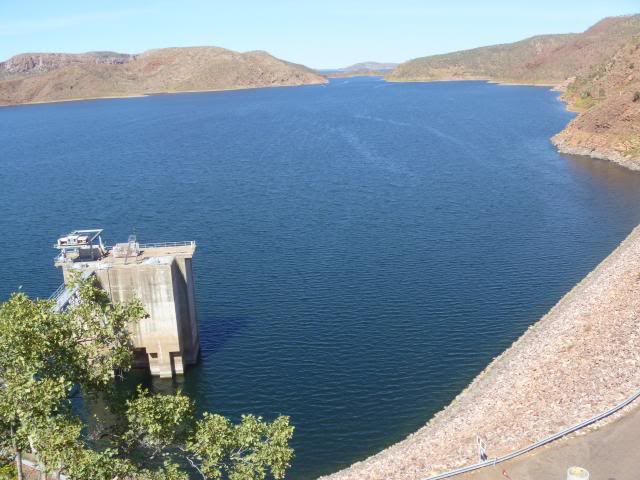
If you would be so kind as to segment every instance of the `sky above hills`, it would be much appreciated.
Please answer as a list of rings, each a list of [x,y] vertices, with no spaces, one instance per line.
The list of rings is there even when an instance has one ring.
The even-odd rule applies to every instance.
[[[241,51],[261,49],[285,59],[318,68],[340,67],[363,61],[399,62],[420,56],[513,41],[537,34],[580,32],[605,16],[640,13],[640,4],[635,0],[538,0],[534,2],[495,0],[474,1],[386,0],[326,0],[320,1],[292,0],[240,0],[233,2],[213,0],[150,1],[114,0],[107,2],[89,2],[85,0],[9,2],[0,0],[0,61],[18,53],[47,51],[78,52],[102,50],[136,53],[152,48],[175,46],[213,45]]]

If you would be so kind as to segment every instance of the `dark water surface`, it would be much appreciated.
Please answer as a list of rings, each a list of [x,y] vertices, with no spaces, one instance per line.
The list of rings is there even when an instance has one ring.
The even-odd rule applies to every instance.
[[[142,242],[196,239],[200,247],[194,259],[203,359],[179,382],[205,408],[235,416],[248,411],[268,417],[288,413],[296,427],[296,458],[291,477],[306,479],[338,469],[400,440],[449,402],[475,375],[611,251],[640,220],[640,176],[604,162],[558,155],[548,139],[572,118],[553,92],[541,88],[496,86],[480,82],[416,84],[388,84],[376,79],[342,79],[323,86],[177,95],[6,108],[0,110],[0,300],[21,285],[30,295],[47,296],[62,280],[52,264],[56,236],[73,228],[104,227],[108,242],[123,241],[134,229]]]

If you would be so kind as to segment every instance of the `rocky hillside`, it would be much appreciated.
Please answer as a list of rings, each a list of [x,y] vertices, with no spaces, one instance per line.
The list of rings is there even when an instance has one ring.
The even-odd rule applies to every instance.
[[[612,160],[634,170],[640,170],[640,35],[636,35],[610,59],[592,68],[575,79],[568,87],[563,97],[573,109],[583,112],[568,125],[566,129],[554,137],[553,141],[562,152],[580,154]]]
[[[326,79],[306,67],[281,60],[261,51],[241,53],[215,47],[191,47],[151,50],[138,55],[130,55],[107,52],[95,52],[83,54],[59,54],[51,53],[18,55],[0,64],[0,105],[58,101],[74,99],[142,95],[156,93],[234,89],[275,86],[287,86],[325,83]]]
[[[549,35],[533,37],[519,42],[420,58],[402,64],[385,77],[392,81],[416,81],[482,79],[507,83],[547,84],[566,89],[563,98],[572,109],[581,113],[553,141],[561,151],[608,159],[640,171],[640,15],[606,18],[580,34]]]
[[[5,78],[13,74],[19,74],[40,73],[75,64],[120,64],[125,63],[131,60],[132,55],[115,53],[116,52],[90,52],[83,54],[43,53],[29,53],[17,55],[4,62],[0,62],[0,78]]]
[[[483,79],[505,82],[557,84],[611,58],[632,36],[640,31],[640,15],[606,18],[581,34],[566,34],[537,36],[514,43],[490,46],[440,55],[418,58],[402,64],[387,76],[388,80],[405,81]]]

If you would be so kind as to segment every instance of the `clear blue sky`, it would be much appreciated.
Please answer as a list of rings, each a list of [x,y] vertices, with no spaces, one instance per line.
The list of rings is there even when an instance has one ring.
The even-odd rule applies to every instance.
[[[53,51],[76,52],[103,50],[136,53],[152,48],[173,46],[214,45],[241,51],[261,49],[285,59],[318,68],[339,67],[366,60],[398,62],[424,55],[513,41],[537,34],[582,31],[603,17],[640,12],[639,0],[537,0],[533,1],[475,0],[241,0],[229,1],[181,0],[165,1],[107,0],[103,1],[75,0],[0,0],[0,60],[27,51]]]

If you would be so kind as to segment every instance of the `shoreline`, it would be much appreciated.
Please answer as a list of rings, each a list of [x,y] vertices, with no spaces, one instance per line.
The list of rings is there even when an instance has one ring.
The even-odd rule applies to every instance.
[[[638,326],[640,305],[640,225],[604,260],[569,292],[543,317],[527,329],[525,333],[481,372],[451,403],[438,413],[423,427],[405,439],[372,456],[345,469],[323,478],[327,480],[399,480],[420,479],[477,462],[476,435],[480,434],[486,442],[489,458],[509,453],[602,412],[619,403],[637,390],[640,385],[640,333]],[[638,405],[631,404],[622,411],[589,427],[597,428],[625,414]]]
[[[379,77],[390,83],[422,83],[468,81],[483,81],[491,84],[505,86],[524,86],[549,88],[555,91],[563,92],[569,80],[562,82],[542,82],[536,83],[494,79],[477,77],[460,79],[456,78],[430,79],[389,79],[382,75],[362,74],[355,74],[347,76],[340,76],[322,75],[326,82],[321,82],[294,84],[277,84],[258,86],[247,86],[212,89],[139,93],[128,95],[118,95],[85,97],[55,100],[48,100],[9,104],[0,104],[0,109],[15,107],[64,103],[100,100],[140,98],[161,95],[173,95],[191,93],[202,93],[223,92],[269,88],[277,88],[326,85],[330,78],[348,78],[360,76]],[[640,161],[623,155],[618,152],[598,149],[580,145],[569,145],[566,141],[559,138],[570,126],[571,121],[562,131],[552,137],[550,141],[557,148],[559,152],[564,154],[586,156],[612,162],[633,171],[640,171]],[[566,110],[580,115],[584,111],[575,109],[561,96],[558,99],[565,104]]]
[[[200,90],[186,90],[159,92],[139,93],[127,95],[96,96],[54,100],[48,100],[8,104],[0,104],[0,109],[5,108],[26,106],[54,104],[61,103],[99,100],[141,98],[163,95],[173,95],[191,93],[206,93],[261,89],[270,88],[298,87],[303,86],[316,86],[325,85],[329,82],[317,82],[313,83],[287,84],[275,84],[259,86],[247,86]]]
[[[633,171],[640,172],[640,164],[638,161],[614,151],[605,151],[595,148],[591,148],[583,146],[574,145],[570,145],[562,139],[557,138],[559,134],[551,138],[551,143],[557,148],[560,153],[571,155],[577,155],[590,157],[596,159],[605,160],[616,164]]]
[[[139,93],[127,95],[117,95],[82,97],[65,99],[36,101],[10,104],[0,104],[0,109],[5,108],[40,105],[100,100],[140,98],[161,95],[173,95],[191,93],[204,93],[223,92],[269,88],[277,88],[326,85],[330,78],[348,78],[360,76],[379,77],[390,83],[423,83],[469,81],[483,81],[491,84],[505,86],[524,86],[549,88],[555,91],[563,92],[569,80],[561,82],[525,82],[476,77],[472,78],[412,79],[389,79],[382,75],[366,74],[359,74],[336,76],[328,74],[322,76],[327,81],[310,83],[292,84],[277,84],[258,86],[246,86],[212,89]],[[605,150],[579,145],[570,145],[564,140],[559,138],[570,126],[571,121],[562,131],[552,137],[550,141],[557,148],[559,152],[564,154],[586,156],[612,162],[633,171],[640,171],[640,160],[629,157],[615,151]],[[561,95],[558,99],[564,103],[566,110],[580,115],[584,111],[573,108]]]
[[[448,82],[480,81],[482,81],[492,84],[507,86],[522,86],[543,87],[547,88],[558,89],[563,86],[564,82],[550,82],[546,81],[537,83],[533,82],[518,81],[512,80],[498,80],[485,77],[452,78],[428,79],[390,79],[386,77],[382,78],[389,83],[425,83]]]
[[[640,171],[640,158],[634,158],[623,154],[617,151],[609,149],[604,149],[594,146],[571,144],[560,137],[571,129],[571,121],[564,128],[550,139],[551,143],[556,147],[559,152],[563,154],[584,156],[611,162],[633,171]],[[384,80],[391,83],[422,83],[468,81],[484,81],[490,84],[505,86],[525,86],[549,88],[554,91],[559,92],[564,92],[567,86],[574,78],[570,78],[562,82],[540,82],[536,83],[505,80],[500,80],[488,78],[448,78],[423,80],[403,79],[389,79],[383,77]],[[557,99],[564,104],[567,111],[577,114],[576,119],[587,110],[575,108],[561,95]]]

